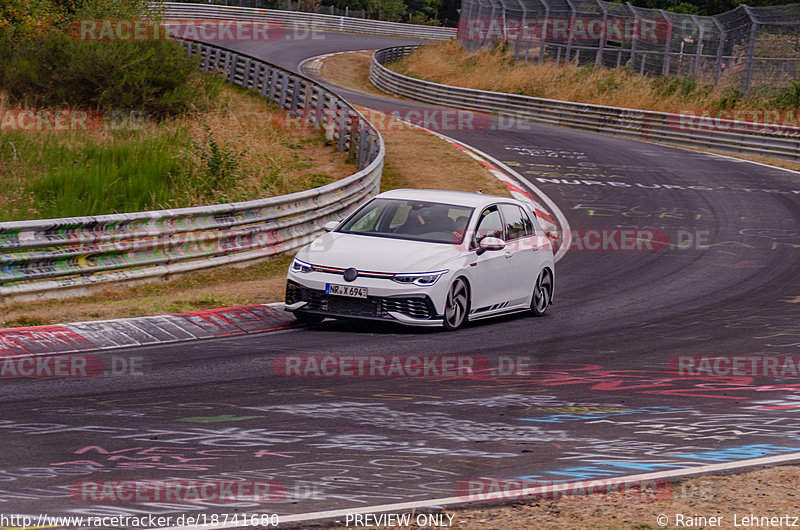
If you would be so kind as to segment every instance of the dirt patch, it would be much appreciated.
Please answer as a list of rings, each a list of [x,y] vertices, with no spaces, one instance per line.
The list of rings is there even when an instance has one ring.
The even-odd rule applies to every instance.
[[[791,528],[792,517],[800,516],[797,509],[800,498],[800,466],[781,466],[732,475],[698,477],[667,484],[672,491],[658,497],[668,497],[661,500],[646,500],[645,494],[613,499],[575,497],[570,500],[533,500],[517,501],[501,506],[484,505],[480,507],[445,510],[444,514],[453,516],[451,526],[454,530],[547,529],[569,530],[589,528],[603,530],[678,528],[700,529],[715,528]],[[759,524],[745,524],[747,517],[774,517],[789,516],[782,525],[759,520]],[[343,529],[347,527],[340,524],[324,525],[324,528]],[[400,528],[396,526],[361,526],[360,528]],[[413,524],[401,528],[431,528]],[[446,515],[443,520],[449,522]],[[794,526],[800,525],[800,520]]]
[[[343,87],[360,92],[385,97],[387,95],[369,82],[369,68],[372,52],[357,52],[340,54],[324,59],[320,73],[326,80]]]

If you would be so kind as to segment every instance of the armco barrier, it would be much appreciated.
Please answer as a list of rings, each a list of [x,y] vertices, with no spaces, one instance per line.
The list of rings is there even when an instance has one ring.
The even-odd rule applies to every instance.
[[[689,147],[710,149],[719,151],[800,160],[800,128],[764,124],[762,130],[754,131],[757,127],[750,123],[714,119],[712,126],[697,126],[697,120],[683,115],[570,102],[450,86],[408,77],[389,70],[384,65],[405,57],[419,47],[414,45],[380,49],[374,53],[370,67],[370,81],[380,89],[392,95],[438,105],[485,112],[525,120],[672,144]]]
[[[321,14],[267,9],[174,2],[155,2],[150,5],[159,10],[165,20],[200,20],[204,19],[276,22],[287,27],[293,27],[311,31],[332,31],[403,37],[434,40],[448,40],[456,37],[456,28],[408,24]]]
[[[252,201],[203,207],[85,217],[0,223],[0,299],[47,296],[111,281],[138,280],[226,264],[243,263],[302,246],[318,235],[326,222],[339,219],[347,212],[378,192],[385,153],[383,139],[377,130],[358,112],[334,93],[303,76],[282,69],[255,58],[203,43],[186,41],[188,53],[199,54],[201,67],[206,71],[227,76],[228,82],[258,91],[298,120],[306,120],[321,130],[343,151],[347,150],[357,161],[358,173],[322,187],[282,196]]]

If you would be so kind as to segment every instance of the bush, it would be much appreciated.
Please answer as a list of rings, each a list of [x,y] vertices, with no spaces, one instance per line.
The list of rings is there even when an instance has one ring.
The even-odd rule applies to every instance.
[[[0,32],[0,91],[5,92],[13,103],[28,107],[49,108],[85,108],[103,111],[126,109],[135,109],[160,117],[176,115],[196,108],[204,93],[203,81],[197,69],[197,59],[186,55],[181,45],[171,41],[77,41],[55,30],[23,39],[14,39],[10,32]]]
[[[789,81],[787,86],[783,86],[778,89],[777,94],[769,103],[770,106],[778,108],[789,108],[796,109],[800,108],[800,82],[794,81]]]

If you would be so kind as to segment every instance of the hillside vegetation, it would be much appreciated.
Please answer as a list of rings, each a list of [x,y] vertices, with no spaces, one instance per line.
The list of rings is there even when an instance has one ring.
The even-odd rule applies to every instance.
[[[618,70],[570,64],[556,67],[554,63],[532,64],[517,61],[503,43],[472,53],[465,50],[454,40],[423,47],[408,57],[389,66],[392,70],[409,76],[444,84],[545,98],[667,112],[679,112],[684,110],[754,108],[800,108],[800,83],[787,82],[779,85],[752,90],[746,97],[735,87],[713,84],[690,75],[663,77],[642,76],[624,68]]]

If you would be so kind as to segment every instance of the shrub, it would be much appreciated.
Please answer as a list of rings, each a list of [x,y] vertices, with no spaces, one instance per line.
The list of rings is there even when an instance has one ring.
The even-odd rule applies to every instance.
[[[53,30],[17,41],[10,32],[0,32],[0,61],[4,66],[0,71],[0,91],[7,93],[13,103],[25,106],[57,108],[88,108],[103,111],[118,109],[134,109],[143,111],[156,117],[175,115],[197,108],[204,91],[203,83],[197,69],[197,59],[186,55],[181,45],[171,41],[130,41],[86,42],[76,41]]]

